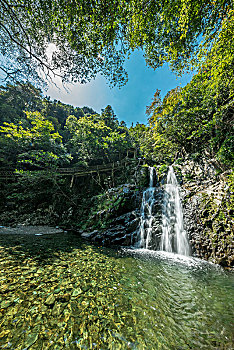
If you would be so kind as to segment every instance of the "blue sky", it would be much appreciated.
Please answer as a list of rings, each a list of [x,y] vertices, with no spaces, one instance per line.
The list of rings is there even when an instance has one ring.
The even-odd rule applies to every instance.
[[[103,77],[99,76],[94,80],[84,85],[78,84],[69,87],[69,92],[62,88],[59,89],[54,86],[50,86],[46,94],[53,98],[72,105],[81,107],[86,106],[92,107],[95,111],[99,112],[109,104],[113,109],[119,120],[124,120],[128,126],[135,122],[146,123],[147,119],[145,114],[146,106],[150,104],[156,89],[160,89],[163,97],[170,90],[178,85],[183,86],[187,84],[191,80],[192,74],[186,74],[181,78],[172,73],[167,65],[154,71],[152,68],[146,67],[145,61],[141,52],[137,51],[132,54],[129,60],[126,61],[125,67],[128,73],[129,77],[128,83],[123,88],[110,88],[107,81]]]

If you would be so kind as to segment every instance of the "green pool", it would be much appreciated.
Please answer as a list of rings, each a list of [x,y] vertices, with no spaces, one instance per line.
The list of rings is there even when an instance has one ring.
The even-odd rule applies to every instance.
[[[75,235],[62,234],[52,236],[0,235],[0,349],[36,349],[163,349],[167,350],[204,349],[233,349],[232,330],[233,313],[232,309],[233,275],[216,266],[194,259],[166,253],[160,253],[144,250],[113,250],[87,244]]]

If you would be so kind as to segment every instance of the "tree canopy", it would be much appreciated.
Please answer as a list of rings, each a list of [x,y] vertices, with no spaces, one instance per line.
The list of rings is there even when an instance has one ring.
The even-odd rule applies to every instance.
[[[111,84],[121,86],[127,82],[127,74],[124,69],[124,61],[135,48],[143,50],[147,64],[155,69],[165,62],[169,62],[172,68],[178,72],[191,66],[195,66],[204,52],[210,52],[213,43],[224,27],[223,23],[231,20],[233,16],[233,4],[231,0],[172,0],[168,1],[142,0],[115,0],[110,2],[93,0],[71,1],[52,0],[44,1],[0,0],[0,38],[1,68],[4,78],[8,80],[37,80],[44,76],[38,73],[41,69],[46,77],[60,76],[64,82],[79,82],[84,83],[95,77],[99,73],[108,78]]]
[[[156,91],[152,103],[147,109],[150,124],[153,130],[154,148],[155,159],[162,161],[166,158],[173,160],[176,154],[183,149],[190,154],[206,154],[219,168],[224,169],[234,165],[234,132],[233,125],[234,97],[234,87],[233,72],[234,68],[233,53],[234,49],[233,42],[230,38],[233,32],[234,20],[232,16],[232,20],[224,21],[222,30],[214,42],[212,49],[205,59],[201,61],[199,70],[188,84],[183,88],[176,88],[167,93],[162,101],[159,90]],[[228,36],[230,40],[226,42]]]
[[[69,159],[70,157],[63,146],[61,141],[62,137],[55,131],[52,123],[44,118],[39,112],[25,112],[25,119],[17,122],[19,123],[10,123],[4,122],[0,129],[1,157],[4,165],[7,163],[8,167],[15,167],[19,168],[26,167],[30,169],[42,169],[45,167],[50,167],[54,165],[69,164]]]

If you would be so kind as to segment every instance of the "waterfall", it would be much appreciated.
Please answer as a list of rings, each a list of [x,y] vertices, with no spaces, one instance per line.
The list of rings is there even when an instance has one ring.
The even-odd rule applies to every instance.
[[[140,248],[153,249],[158,247],[161,250],[169,252],[174,252],[182,255],[189,256],[190,254],[190,249],[186,232],[184,228],[182,207],[179,194],[179,186],[172,166],[170,166],[167,177],[167,181],[164,187],[164,191],[162,205],[162,223],[161,227],[162,231],[161,240],[159,239],[157,244],[157,236],[155,245],[155,237],[152,237],[153,225],[154,218],[153,211],[155,202],[156,190],[154,186],[154,175],[155,171],[154,167],[149,167],[150,177],[149,186],[143,193],[141,207],[140,228],[139,226],[137,247]]]
[[[175,174],[172,166],[170,166],[167,177],[167,182],[165,186],[164,192],[162,212],[162,234],[160,246],[160,249],[165,251],[178,253],[182,255],[190,255],[190,249],[186,232],[184,229],[183,218],[183,214],[182,207],[179,194],[179,188]]]
[[[154,200],[155,187],[153,187],[154,177],[154,171],[155,171],[154,167],[149,167],[150,173],[150,181],[149,186],[143,193],[141,208],[140,228],[139,230],[140,236],[140,240],[138,241],[138,245],[139,247],[148,249],[152,235],[152,228],[153,218],[152,212],[153,208]]]

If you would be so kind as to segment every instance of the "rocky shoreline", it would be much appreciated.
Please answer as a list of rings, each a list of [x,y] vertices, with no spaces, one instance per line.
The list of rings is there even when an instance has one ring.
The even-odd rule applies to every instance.
[[[45,225],[44,226],[40,225],[18,225],[14,227],[7,226],[9,227],[4,226],[0,226],[0,234],[3,235],[13,235],[17,234],[22,235],[35,235],[39,236],[42,235],[59,234],[68,232],[58,227],[53,227]]]

